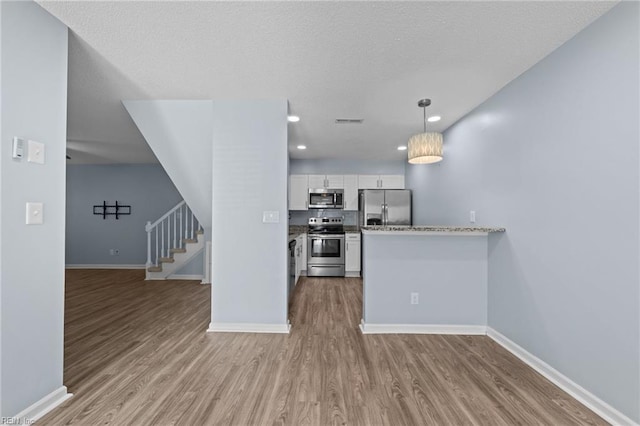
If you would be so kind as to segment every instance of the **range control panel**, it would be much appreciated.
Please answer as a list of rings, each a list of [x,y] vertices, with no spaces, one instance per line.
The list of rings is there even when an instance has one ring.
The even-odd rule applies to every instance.
[[[342,217],[312,217],[314,218],[309,218],[308,223],[310,225],[340,225],[344,222]]]

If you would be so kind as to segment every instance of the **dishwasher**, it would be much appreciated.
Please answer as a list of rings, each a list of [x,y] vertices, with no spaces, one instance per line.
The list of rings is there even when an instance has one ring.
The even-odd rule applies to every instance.
[[[289,243],[289,258],[288,291],[288,300],[290,300],[292,296],[295,285],[296,264],[295,253],[296,241],[295,239]]]

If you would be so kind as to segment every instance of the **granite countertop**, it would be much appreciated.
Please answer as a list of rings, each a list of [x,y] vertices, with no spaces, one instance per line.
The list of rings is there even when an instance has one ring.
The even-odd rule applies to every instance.
[[[499,232],[505,232],[506,228],[496,227],[480,227],[458,226],[364,226],[361,229],[364,234],[394,234],[398,235],[407,234],[468,234],[475,234],[480,235]]]
[[[289,228],[288,241],[290,242],[296,238],[300,235],[308,232],[308,226],[304,225],[290,225]],[[360,226],[344,226],[345,233],[360,233]]]
[[[308,229],[308,227],[307,226],[299,225],[290,225],[289,228],[288,242],[290,242],[296,238],[300,235],[306,233]]]

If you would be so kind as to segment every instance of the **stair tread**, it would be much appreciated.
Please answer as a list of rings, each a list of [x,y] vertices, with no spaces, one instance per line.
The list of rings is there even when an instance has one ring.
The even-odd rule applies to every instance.
[[[196,234],[202,235],[204,234],[204,230],[198,230],[197,229]]]
[[[171,251],[169,252],[174,253],[185,253],[186,251],[186,249],[184,248],[173,248],[169,250]]]
[[[162,257],[158,259],[159,262],[166,263],[174,263],[175,261],[175,259],[171,257]]]
[[[149,272],[162,272],[162,266],[150,266],[152,267],[148,267],[147,270]]]
[[[186,243],[196,243],[199,241],[196,239],[188,239],[186,238],[182,240]]]

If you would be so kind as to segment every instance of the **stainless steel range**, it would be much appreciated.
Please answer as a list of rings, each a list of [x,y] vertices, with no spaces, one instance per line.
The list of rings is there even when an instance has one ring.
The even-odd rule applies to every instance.
[[[320,276],[343,277],[345,274],[345,259],[344,255],[345,243],[345,235],[343,225],[343,219],[336,217],[316,217],[308,219],[308,243],[307,250],[308,254],[307,267],[307,276]]]

